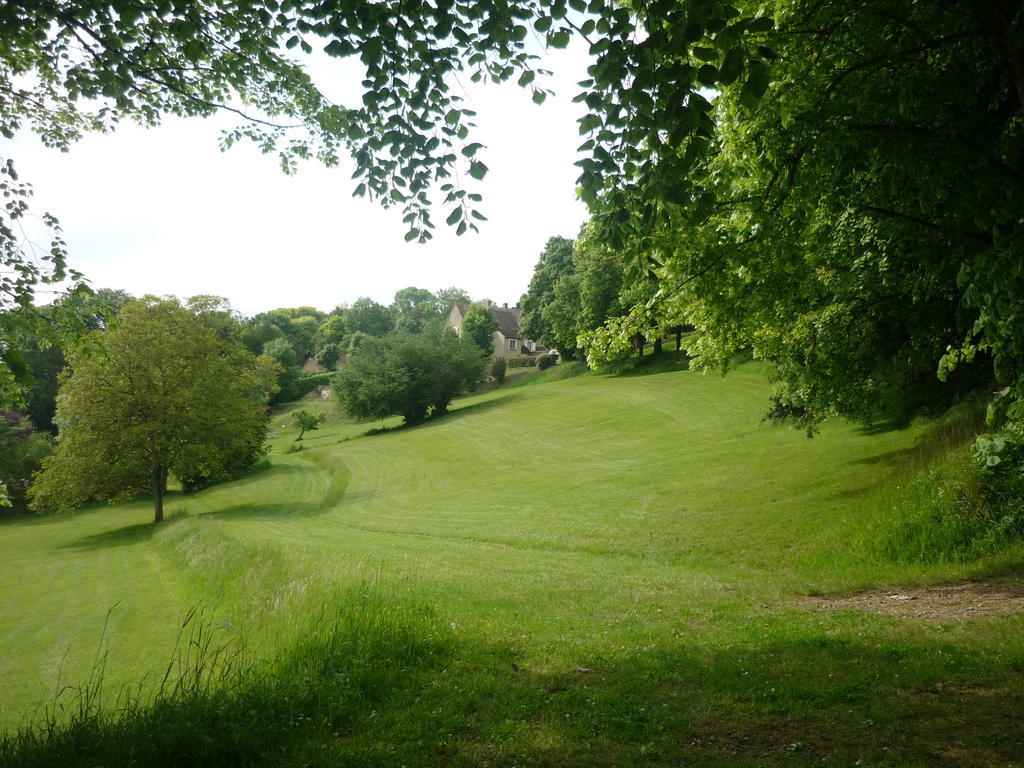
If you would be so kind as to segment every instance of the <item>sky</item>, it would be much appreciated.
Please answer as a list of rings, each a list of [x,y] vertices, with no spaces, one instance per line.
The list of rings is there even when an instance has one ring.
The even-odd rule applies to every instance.
[[[475,139],[487,147],[477,156],[491,169],[479,190],[485,197],[479,208],[490,220],[480,223],[480,232],[457,237],[443,222],[447,211],[436,209],[434,239],[427,244],[405,243],[401,209],[383,210],[377,203],[351,197],[353,165],[344,158],[339,168],[327,169],[311,161],[290,177],[281,172],[276,155],[265,155],[244,143],[222,153],[217,146],[221,129],[235,124],[227,115],[207,120],[174,118],[151,130],[125,123],[110,135],[88,135],[64,153],[46,147],[27,131],[0,146],[0,154],[13,158],[21,179],[34,185],[33,211],[50,211],[60,219],[73,268],[83,271],[93,287],[122,289],[133,295],[224,295],[236,310],[248,316],[273,308],[312,305],[324,311],[366,295],[386,305],[398,289],[413,286],[434,290],[450,286],[462,287],[474,298],[514,304],[525,291],[540,252],[550,236],[575,237],[587,214],[575,194],[579,106],[571,102],[588,63],[582,46],[548,53],[538,65],[555,71],[548,84],[557,94],[539,106],[517,85],[468,85],[463,94],[478,113]],[[360,76],[351,64],[324,59],[311,61],[314,77],[335,101],[353,103]]]

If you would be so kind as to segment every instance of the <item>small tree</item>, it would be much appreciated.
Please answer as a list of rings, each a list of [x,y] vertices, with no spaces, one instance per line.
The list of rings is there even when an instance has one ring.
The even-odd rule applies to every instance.
[[[149,296],[124,306],[115,329],[94,332],[93,341],[103,349],[103,355],[72,354],[60,384],[57,421],[61,431],[56,452],[47,458],[29,493],[35,509],[70,509],[92,499],[121,500],[152,491],[155,522],[163,520],[163,500],[169,472],[188,478],[216,478],[228,470],[254,462],[261,451],[266,427],[268,395],[274,390],[277,366],[270,358],[253,356],[237,339],[237,325],[223,300],[192,299],[183,307],[177,299]]]
[[[463,336],[477,345],[489,357],[493,351],[492,338],[498,327],[498,322],[492,309],[488,306],[476,304],[470,307],[467,311],[462,322]]]
[[[502,357],[496,357],[492,363],[490,369],[490,375],[497,383],[499,385],[503,384],[506,376],[508,365],[506,358]]]
[[[300,442],[306,432],[319,429],[320,424],[324,422],[327,416],[322,412],[315,414],[302,408],[292,414],[293,422],[295,428],[299,429],[299,436],[295,439]]]

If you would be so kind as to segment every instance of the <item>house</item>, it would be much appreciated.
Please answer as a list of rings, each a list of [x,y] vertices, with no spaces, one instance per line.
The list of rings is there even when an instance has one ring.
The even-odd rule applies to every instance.
[[[538,348],[534,341],[522,338],[520,331],[520,310],[518,306],[510,308],[507,303],[499,307],[492,302],[486,301],[481,303],[491,308],[498,323],[498,328],[492,338],[493,349],[492,358],[500,357],[511,358],[535,354]],[[458,335],[462,335],[462,321],[471,304],[457,303],[452,307],[447,320],[447,325],[455,330]]]

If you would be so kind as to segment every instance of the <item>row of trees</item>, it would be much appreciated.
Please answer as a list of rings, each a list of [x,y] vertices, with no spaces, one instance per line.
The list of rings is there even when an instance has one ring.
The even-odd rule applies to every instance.
[[[583,227],[575,241],[559,236],[550,238],[541,254],[527,291],[521,298],[523,335],[556,349],[565,360],[588,354],[591,346],[589,334],[626,314],[635,304],[648,302],[658,291],[657,283],[647,275],[631,270],[621,254],[599,239],[594,222]],[[685,325],[677,319],[659,315],[656,321],[635,332],[628,343],[613,350],[599,349],[597,355],[589,357],[591,364],[620,369],[629,365],[643,354],[644,342],[655,341],[655,351],[659,350],[662,336],[669,332],[679,333]]]
[[[449,302],[469,300],[456,288],[436,293],[410,287],[398,292],[390,308],[365,298],[327,314],[310,307],[277,309],[246,320],[237,316],[223,300],[199,296],[182,305],[171,299],[133,299],[121,291],[82,291],[60,301],[77,303],[76,311],[90,330],[69,354],[39,338],[26,346],[32,381],[21,411],[9,410],[0,421],[0,474],[5,504],[25,508],[33,475],[39,471],[31,490],[35,508],[67,509],[91,499],[123,499],[148,491],[154,494],[157,521],[162,518],[162,498],[169,474],[174,474],[187,490],[233,475],[250,466],[264,451],[266,400],[284,391],[281,401],[304,395],[298,365],[315,345],[338,345],[347,340],[351,363],[336,382],[346,410],[359,418],[401,414],[411,424],[445,412],[452,398],[482,380],[496,320],[486,307],[471,316],[465,342],[443,326]],[[62,307],[46,307],[39,311],[44,316]],[[330,381],[326,373],[316,381]]]
[[[310,357],[329,371],[336,369],[341,361],[369,337],[377,338],[389,333],[417,334],[437,331],[454,303],[470,301],[465,291],[453,287],[434,292],[414,286],[397,291],[390,305],[385,306],[367,297],[359,298],[350,305],[342,304],[327,314],[312,307],[281,308],[259,314],[247,320],[240,336],[242,342],[255,354],[265,354],[275,359],[281,367],[275,403],[293,400],[307,392],[301,379],[301,368]]]

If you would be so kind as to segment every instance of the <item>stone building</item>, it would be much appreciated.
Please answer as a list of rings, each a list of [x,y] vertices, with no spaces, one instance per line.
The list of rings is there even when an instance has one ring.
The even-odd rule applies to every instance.
[[[524,339],[520,332],[520,310],[518,306],[510,308],[507,303],[499,307],[491,301],[478,302],[491,308],[498,323],[498,328],[492,338],[493,351],[492,357],[513,358],[536,353],[538,347],[532,340]],[[447,319],[447,325],[452,328],[461,336],[462,332],[462,321],[471,304],[457,303],[452,308]]]

